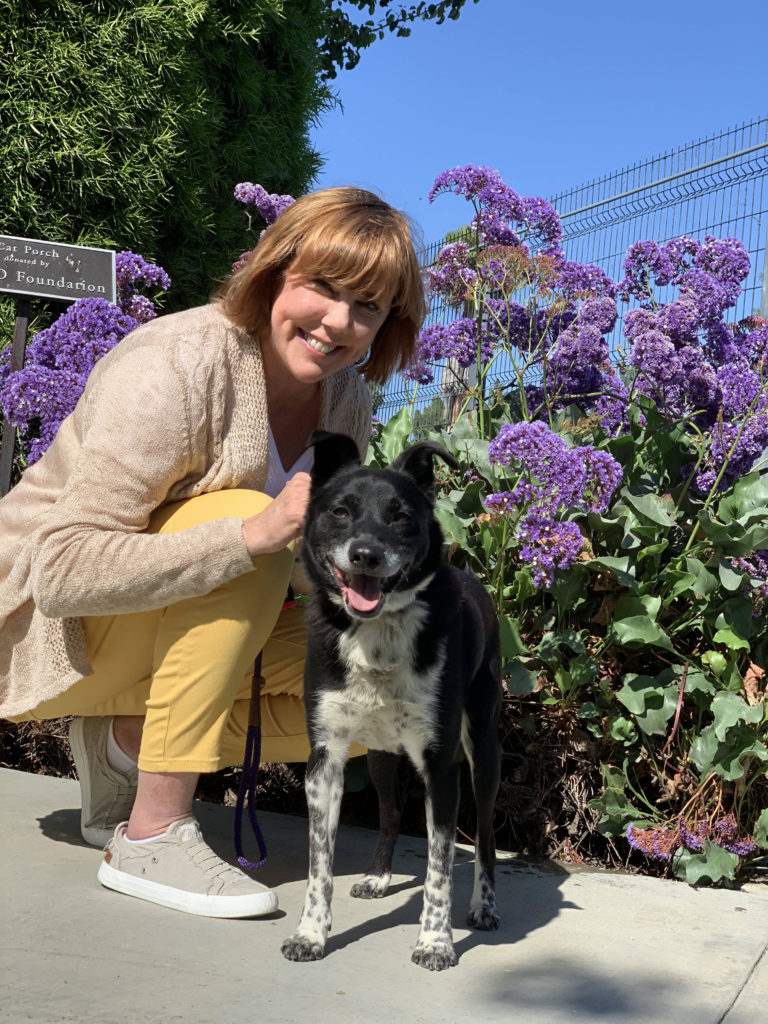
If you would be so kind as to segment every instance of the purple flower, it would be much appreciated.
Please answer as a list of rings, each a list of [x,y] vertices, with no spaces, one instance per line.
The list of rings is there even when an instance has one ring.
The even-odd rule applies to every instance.
[[[478,354],[478,339],[477,322],[474,318],[462,317],[447,324],[431,324],[422,329],[418,342],[416,362],[421,364],[446,358],[455,358],[461,367],[465,368],[476,363]],[[498,334],[498,328],[493,324],[489,324],[480,333],[480,355],[482,363],[488,362],[493,353],[494,341]]]
[[[72,412],[85,386],[87,374],[78,373],[71,369],[57,369],[32,363],[8,376],[0,391],[0,404],[9,423],[24,430],[39,421],[40,437],[24,444],[30,464],[40,457],[53,439],[60,423]]]
[[[547,389],[550,395],[557,399],[560,405],[565,404],[571,397],[594,394],[599,390],[602,377],[601,368],[609,359],[609,348],[598,327],[587,324],[582,326],[578,318],[572,326],[560,334],[548,357],[548,374]]]
[[[28,363],[59,369],[67,369],[87,376],[96,361],[139,325],[137,320],[123,312],[119,307],[100,298],[83,298],[72,304],[50,327],[38,333],[31,342],[28,352]]]
[[[578,322],[580,326],[588,326],[596,328],[602,334],[609,334],[615,326],[618,314],[615,299],[606,295],[601,297],[587,299],[583,304],[578,314]]]
[[[513,493],[509,492],[498,492],[490,495],[486,497],[483,503],[489,514],[494,517],[499,517],[505,515],[510,515],[519,512],[519,506]]]
[[[722,467],[726,466],[717,491],[725,490],[739,478],[749,473],[757,458],[768,445],[768,414],[762,412],[748,418],[744,424],[727,424],[723,422],[717,422],[712,429],[710,444],[706,458],[694,480],[694,487],[701,494],[709,493],[715,483]]]
[[[434,378],[434,372],[432,368],[418,356],[418,353],[405,369],[402,374],[404,379],[418,384],[428,384],[433,382]]]
[[[576,561],[583,545],[583,538],[576,523],[557,521],[544,510],[536,508],[530,511],[521,521],[518,534],[518,538],[521,543],[519,555],[528,564],[532,572],[532,581],[536,587],[551,586],[554,579],[555,570],[568,568]]]
[[[570,299],[588,296],[607,296],[614,299],[618,291],[618,285],[596,264],[583,264],[576,261],[565,261],[560,265],[555,285],[558,291],[565,297]]]
[[[444,191],[463,196],[474,203],[477,213],[471,225],[472,230],[478,232],[484,245],[517,246],[521,244],[521,229],[538,240],[540,251],[545,254],[558,254],[562,233],[558,214],[547,200],[537,197],[521,198],[514,190],[504,183],[498,171],[484,166],[472,164],[453,168],[438,175],[428,195],[429,202]]]
[[[509,344],[514,346],[522,352],[527,353],[533,352],[547,336],[548,318],[545,310],[532,311],[528,308],[516,302],[510,302],[499,309],[498,315],[499,323],[508,340]]]
[[[497,187],[503,185],[499,172],[481,165],[477,166],[471,165],[459,166],[445,171],[438,175],[428,195],[428,201],[432,203],[436,196],[444,192],[452,192],[470,199],[474,198],[480,191],[490,184]]]
[[[234,191],[235,198],[244,204],[255,206],[258,212],[269,226],[294,202],[293,196],[268,193],[261,185],[248,182],[237,184]]]
[[[489,446],[489,458],[492,463],[521,470],[529,481],[533,481],[539,485],[528,498],[535,496],[542,506],[553,509],[573,507],[579,502],[586,477],[586,467],[582,458],[575,454],[561,438],[540,421],[504,425]],[[518,501],[524,496],[518,493]]]
[[[602,513],[607,509],[611,499],[623,476],[623,472],[619,463],[606,451],[597,450],[590,446],[573,449],[575,455],[580,455],[584,460],[586,467],[586,476],[580,502],[589,511]]]
[[[690,299],[681,298],[664,305],[653,317],[653,322],[655,327],[670,338],[676,348],[696,342],[700,321],[699,312],[694,302]]]
[[[476,272],[469,267],[469,246],[464,242],[457,242],[444,247],[436,258],[435,267],[427,270],[427,279],[429,288],[432,293],[442,296],[452,305],[457,306],[463,302],[477,276]]]
[[[669,825],[656,829],[647,828],[643,829],[631,823],[626,830],[625,836],[630,846],[650,859],[663,860],[670,860],[682,842],[679,827],[675,825]]]
[[[599,416],[602,428],[608,436],[614,437],[628,429],[629,423],[627,416],[629,393],[626,387],[612,369],[603,373],[599,386],[600,394],[594,405],[594,411]]]
[[[760,412],[765,408],[766,402],[765,394],[761,395],[762,385],[760,377],[750,369],[746,362],[740,361],[721,366],[716,373],[717,381],[722,393],[722,405],[723,415],[728,418],[746,415],[750,410],[754,413]]]
[[[142,256],[129,251],[124,251],[116,254],[116,278],[119,302],[123,297],[128,298],[132,295],[136,287],[141,284],[167,291],[170,286],[170,278],[163,268],[157,264],[146,261]]]

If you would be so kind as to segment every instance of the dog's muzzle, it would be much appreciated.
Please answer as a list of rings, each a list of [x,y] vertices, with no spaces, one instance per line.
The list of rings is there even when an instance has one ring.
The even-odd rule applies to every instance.
[[[343,555],[329,561],[335,579],[340,589],[347,609],[360,617],[373,617],[381,611],[386,594],[392,590],[402,573],[397,560],[377,544],[361,542],[349,545]]]

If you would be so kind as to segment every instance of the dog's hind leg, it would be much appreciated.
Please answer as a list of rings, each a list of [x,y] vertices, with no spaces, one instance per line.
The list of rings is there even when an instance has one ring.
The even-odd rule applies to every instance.
[[[457,958],[453,944],[451,924],[452,896],[452,881],[459,793],[459,767],[457,763],[435,764],[428,757],[425,777],[428,844],[428,859],[419,936],[412,957],[413,962],[430,970],[442,970],[457,964]]]
[[[493,828],[494,808],[499,785],[501,754],[498,740],[495,715],[489,718],[486,707],[479,720],[465,717],[462,739],[466,755],[469,762],[476,806],[477,828],[475,840],[475,863],[474,886],[466,923],[473,928],[483,930],[493,930],[499,927],[500,922],[495,895],[495,840]]]
[[[401,803],[397,785],[397,769],[400,758],[398,754],[381,751],[370,750],[367,757],[368,771],[377,793],[379,802],[379,834],[372,860],[364,876],[351,887],[351,896],[366,899],[383,897],[386,893],[390,884],[392,859],[401,821]]]
[[[282,943],[281,950],[286,959],[296,961],[308,961],[322,958],[331,924],[331,903],[333,887],[333,858],[343,786],[343,774],[345,758],[332,756],[326,747],[312,749],[308,762],[306,786],[309,820],[309,876],[303,911],[295,932]]]

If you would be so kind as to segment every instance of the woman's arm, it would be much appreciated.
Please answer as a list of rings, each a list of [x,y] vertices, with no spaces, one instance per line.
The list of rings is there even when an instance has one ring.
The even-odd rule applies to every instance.
[[[74,468],[64,490],[36,529],[31,579],[34,601],[43,614],[52,617],[113,614],[151,609],[204,593],[253,568],[239,518],[205,523],[177,533],[145,534],[152,513],[166,501],[174,483],[202,475],[211,456],[208,434],[211,398],[183,365],[173,365],[164,347],[139,346],[110,360],[89,386],[75,415],[83,425],[82,442]]]

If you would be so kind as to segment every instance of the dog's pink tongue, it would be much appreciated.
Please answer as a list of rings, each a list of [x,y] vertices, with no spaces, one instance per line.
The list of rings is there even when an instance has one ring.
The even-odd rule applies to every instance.
[[[344,588],[347,602],[352,609],[361,613],[368,613],[376,609],[381,599],[381,581],[377,578],[360,574],[350,576],[348,585]]]

